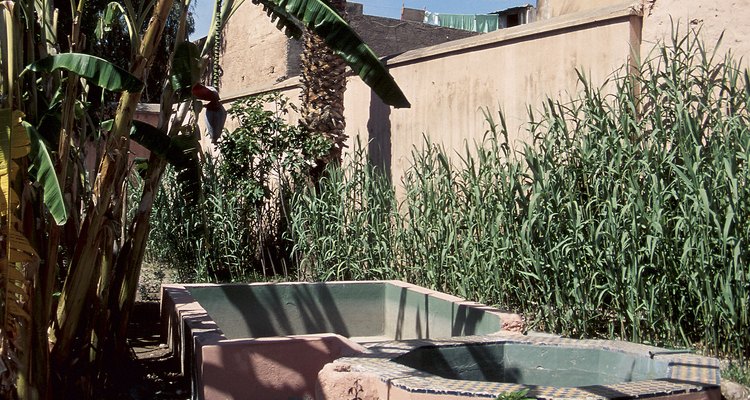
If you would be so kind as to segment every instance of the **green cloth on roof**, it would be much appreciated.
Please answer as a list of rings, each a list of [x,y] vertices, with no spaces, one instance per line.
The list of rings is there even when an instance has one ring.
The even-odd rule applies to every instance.
[[[491,14],[487,15],[475,15],[453,14],[437,14],[438,25],[446,27],[484,33],[494,31],[499,28],[499,19],[498,15]]]
[[[484,33],[494,31],[499,29],[499,15],[490,14],[490,15],[475,15],[476,27],[475,31]]]

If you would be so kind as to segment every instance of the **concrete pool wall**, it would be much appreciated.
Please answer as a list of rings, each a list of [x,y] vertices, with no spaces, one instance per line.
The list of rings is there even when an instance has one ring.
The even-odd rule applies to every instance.
[[[313,396],[318,373],[325,364],[341,357],[359,355],[369,351],[360,344],[397,340],[446,338],[469,335],[489,335],[505,330],[520,330],[524,324],[518,315],[504,313],[484,305],[398,281],[360,282],[197,285],[164,285],[162,289],[162,317],[165,323],[168,344],[182,359],[183,373],[190,375],[195,399],[253,398],[264,399],[300,399]]]

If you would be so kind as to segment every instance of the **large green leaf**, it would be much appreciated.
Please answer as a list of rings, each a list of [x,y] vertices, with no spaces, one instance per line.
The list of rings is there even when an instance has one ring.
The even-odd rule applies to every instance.
[[[295,19],[324,39],[327,45],[346,62],[361,78],[385,103],[398,108],[409,108],[410,104],[404,94],[388,71],[375,54],[335,10],[330,7],[326,1],[322,0],[256,0],[254,1],[273,11],[274,16],[285,19]]]
[[[183,42],[178,44],[173,57],[170,80],[172,87],[180,100],[190,96],[193,86],[200,82],[200,51],[195,43],[189,42]]]
[[[140,41],[137,30],[134,27],[134,23],[130,15],[123,5],[117,2],[110,2],[105,9],[99,20],[95,29],[95,34],[97,39],[102,40],[106,32],[110,32],[118,21],[124,21],[128,30],[128,35],[130,40],[131,48],[136,49],[140,45]]]
[[[133,121],[133,125],[130,132],[130,138],[134,140],[147,149],[161,157],[166,158],[170,150],[171,140],[167,134],[150,124],[139,121]],[[104,129],[109,129],[110,121],[106,121],[104,125]]]
[[[36,72],[50,72],[61,69],[72,72],[87,79],[91,83],[110,91],[119,92],[123,91],[136,92],[142,90],[144,83],[123,69],[101,58],[85,54],[77,53],[66,53],[46,57],[27,66],[26,70],[30,70]]]
[[[67,220],[68,216],[65,207],[63,194],[55,171],[54,165],[46,146],[41,136],[33,126],[23,121],[23,125],[30,139],[30,156],[32,163],[31,173],[35,180],[42,185],[44,193],[44,203],[57,224],[62,226]]]
[[[192,135],[179,135],[171,137],[157,128],[141,121],[133,121],[133,126],[130,133],[130,138],[134,140],[153,153],[165,159],[175,168],[182,193],[188,200],[194,203],[200,199],[201,193],[201,170],[198,152],[200,145],[196,136]]]

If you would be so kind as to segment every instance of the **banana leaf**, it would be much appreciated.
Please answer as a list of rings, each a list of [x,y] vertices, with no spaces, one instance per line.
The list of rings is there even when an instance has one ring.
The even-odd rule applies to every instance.
[[[117,92],[127,91],[132,92],[140,91],[144,87],[144,83],[123,69],[101,58],[85,54],[77,53],[64,53],[43,58],[27,66],[24,72],[28,70],[36,72],[45,72],[49,73],[60,69],[72,72],[87,79],[90,83],[110,91]]]
[[[54,168],[54,164],[50,156],[45,143],[41,136],[33,126],[23,121],[23,125],[30,139],[30,155],[32,163],[31,174],[37,182],[41,184],[43,188],[44,194],[43,200],[53,218],[58,225],[64,225],[68,216],[65,207],[63,194]]]
[[[104,34],[113,30],[113,26],[122,19],[127,26],[128,34],[132,48],[137,48],[139,42],[138,33],[133,24],[133,22],[128,13],[121,3],[114,2],[110,2],[106,7],[103,14],[100,18],[95,29],[95,35],[97,39],[101,40],[104,38]]]
[[[274,17],[286,20],[296,20],[322,38],[331,49],[344,60],[360,77],[386,104],[399,108],[409,108],[410,104],[400,88],[388,71],[375,54],[343,18],[324,0],[254,0],[254,3],[261,5],[267,10],[271,10]]]
[[[264,10],[271,19],[271,21],[276,23],[277,28],[283,32],[289,37],[297,39],[301,38],[303,31],[293,17],[292,19],[285,9],[271,2],[263,3],[258,0],[252,0],[253,4],[260,5],[262,6]]]
[[[130,138],[134,140],[153,153],[163,158],[175,168],[181,192],[189,202],[196,204],[201,196],[201,178],[202,174],[199,157],[199,151],[200,145],[196,136],[192,135],[179,135],[171,137],[152,125],[139,121],[133,121],[133,126],[130,133]]]
[[[194,85],[198,84],[200,80],[200,51],[195,43],[187,42],[183,42],[177,45],[173,59],[170,80],[173,90],[181,100],[191,96],[191,91]]]

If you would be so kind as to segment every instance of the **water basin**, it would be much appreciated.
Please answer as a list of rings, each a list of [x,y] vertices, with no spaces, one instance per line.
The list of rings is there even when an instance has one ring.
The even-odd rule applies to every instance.
[[[526,335],[510,332],[500,332],[495,334],[447,339],[410,340],[367,344],[367,354],[341,358],[325,366],[319,376],[321,391],[320,399],[337,400],[347,398],[339,389],[358,381],[362,398],[375,398],[383,400],[417,399],[422,400],[456,400],[485,398],[496,399],[500,396],[523,392],[525,398],[551,400],[661,399],[668,400],[721,400],[719,365],[718,360],[689,353],[620,341],[594,340],[577,340],[546,335]]]

